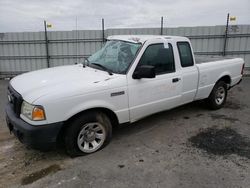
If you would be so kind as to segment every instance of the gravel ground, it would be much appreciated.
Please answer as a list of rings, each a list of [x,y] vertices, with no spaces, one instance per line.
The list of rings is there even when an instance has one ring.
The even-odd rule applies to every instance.
[[[249,151],[250,115],[250,77],[245,77],[242,84],[230,90],[227,103],[223,109],[216,111],[209,111],[202,102],[197,102],[151,116],[133,124],[115,129],[112,142],[102,150],[91,155],[72,159],[65,154],[63,148],[44,153],[27,148],[16,140],[8,131],[5,123],[4,108],[6,101],[6,93],[7,81],[0,81],[0,187],[109,187],[200,187],[250,187],[250,162],[249,155],[241,155],[244,149]],[[237,144],[243,144],[244,148]]]

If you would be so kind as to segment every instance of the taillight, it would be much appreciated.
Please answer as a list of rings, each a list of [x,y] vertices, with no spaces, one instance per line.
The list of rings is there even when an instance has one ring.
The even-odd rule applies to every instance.
[[[245,64],[242,65],[241,75],[243,75],[244,68]]]

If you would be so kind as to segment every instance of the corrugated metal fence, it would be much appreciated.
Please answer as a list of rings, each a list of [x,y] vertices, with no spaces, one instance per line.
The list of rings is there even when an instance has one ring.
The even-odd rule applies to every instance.
[[[35,70],[47,67],[47,63],[46,44],[44,32],[21,32],[17,33],[0,33],[0,78],[7,77],[28,71]],[[72,64],[83,61],[83,57],[87,57],[99,49],[100,49],[103,43],[102,34],[102,30],[79,30],[77,31],[58,31],[48,32],[49,61],[51,67],[61,65]],[[196,55],[215,56],[222,55],[225,35],[225,26],[208,26],[206,27],[188,27],[168,28],[164,28],[163,33],[165,35],[187,36],[191,41]],[[246,67],[250,67],[250,25],[235,25],[229,27],[226,50],[226,55],[228,56],[241,57],[245,59]],[[128,29],[109,29],[105,30],[105,37],[112,35],[127,34],[145,34],[160,35],[160,28],[130,28]]]

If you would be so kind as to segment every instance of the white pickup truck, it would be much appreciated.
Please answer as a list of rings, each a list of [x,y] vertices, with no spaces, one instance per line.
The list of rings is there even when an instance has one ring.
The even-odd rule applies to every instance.
[[[87,59],[81,64],[63,66],[40,70],[23,74],[12,79],[8,87],[8,103],[6,107],[6,118],[9,129],[18,137],[20,141],[34,148],[45,149],[55,145],[59,138],[63,138],[68,155],[75,156],[92,153],[104,147],[110,140],[112,136],[112,127],[122,123],[134,122],[148,115],[173,108],[197,100],[205,99],[211,109],[220,109],[226,101],[227,91],[241,81],[244,67],[243,59],[239,58],[209,58],[196,58],[193,53],[189,38],[174,36],[125,35],[123,36],[109,36],[103,48]]]

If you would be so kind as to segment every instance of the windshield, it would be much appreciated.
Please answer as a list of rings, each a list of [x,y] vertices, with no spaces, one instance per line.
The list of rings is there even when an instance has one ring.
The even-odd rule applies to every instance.
[[[97,68],[94,64],[99,64],[114,73],[123,74],[125,74],[135,57],[137,52],[141,46],[142,45],[137,43],[133,43],[122,41],[115,40],[111,41],[107,41],[105,45],[102,49],[98,51],[88,58],[88,65],[92,67],[91,64],[93,63],[93,67]]]

